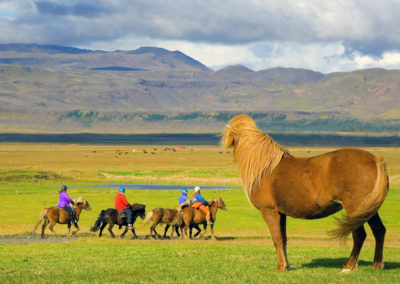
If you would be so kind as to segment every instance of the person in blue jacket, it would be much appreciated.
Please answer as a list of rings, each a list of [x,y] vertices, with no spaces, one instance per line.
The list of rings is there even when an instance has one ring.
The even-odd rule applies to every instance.
[[[183,188],[181,193],[182,193],[178,200],[180,205],[188,200],[188,198],[187,194],[188,190],[185,188]]]

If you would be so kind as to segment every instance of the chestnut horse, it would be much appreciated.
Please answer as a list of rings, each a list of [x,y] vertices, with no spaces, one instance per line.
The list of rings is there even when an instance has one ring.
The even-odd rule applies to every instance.
[[[252,118],[246,115],[240,115],[231,119],[223,132],[222,143],[226,148],[233,147],[235,159],[247,198],[261,213],[269,228],[277,252],[277,271],[283,271],[290,268],[286,252],[287,239],[286,230],[286,215],[296,218],[313,219],[326,217],[344,208],[346,216],[338,220],[338,227],[330,233],[335,237],[344,238],[352,232],[354,245],[350,257],[345,266],[344,271],[356,269],[360,251],[366,236],[363,224],[368,221],[376,241],[373,269],[383,269],[382,259],[384,238],[386,230],[377,212],[384,200],[389,190],[389,182],[385,164],[382,158],[377,158],[367,151],[351,148],[345,148],[308,158],[297,158],[291,155],[287,149],[277,143],[267,134],[258,129]]]
[[[89,231],[96,232],[100,229],[99,236],[100,238],[102,235],[102,233],[107,224],[109,225],[108,230],[112,238],[116,237],[115,236],[112,230],[114,225],[118,224],[120,228],[125,225],[125,229],[120,237],[123,238],[128,231],[128,225],[125,217],[120,219],[118,211],[119,210],[112,208],[101,211],[98,218],[93,226]],[[144,220],[145,216],[145,205],[141,204],[134,204],[129,207],[132,212],[132,225],[133,225],[138,217]],[[132,226],[132,232],[134,238],[137,238],[136,232]]]
[[[188,238],[188,234],[187,230],[188,230],[190,226],[203,224],[203,229],[199,236],[201,237],[206,233],[207,225],[206,215],[203,211],[199,209],[195,209],[189,205],[182,210],[182,219],[183,221],[181,227],[181,231],[183,235],[184,233],[185,238]],[[208,202],[211,218],[211,221],[216,222],[216,216],[218,209],[228,210],[221,197],[217,197],[209,201]],[[212,239],[216,239],[213,232],[213,228],[214,224],[210,224],[210,231]]]
[[[143,222],[143,227],[152,220],[152,225],[150,228],[150,238],[154,237],[153,236],[153,231],[156,239],[161,237],[155,229],[158,224],[162,223],[167,224],[164,231],[163,238],[165,238],[168,230],[171,225],[172,227],[171,237],[172,239],[175,230],[179,238],[180,236],[178,228],[182,223],[182,214],[175,208],[171,209],[159,208],[155,208],[147,214],[146,218]],[[199,227],[195,226],[198,231],[197,234],[201,231]]]
[[[76,230],[71,232],[71,220],[69,215],[66,210],[58,207],[51,207],[49,208],[45,208],[41,211],[40,216],[38,221],[35,225],[33,231],[34,233],[37,229],[37,228],[42,221],[44,221],[42,227],[41,237],[44,238],[44,232],[48,224],[50,223],[49,229],[56,237],[56,234],[53,228],[57,223],[62,224],[68,224],[68,233],[67,237],[71,236],[79,231],[79,226],[75,225]],[[73,199],[75,205],[72,206],[72,208],[75,212],[76,218],[78,221],[81,213],[83,209],[87,210],[91,210],[90,204],[82,197],[80,197]]]

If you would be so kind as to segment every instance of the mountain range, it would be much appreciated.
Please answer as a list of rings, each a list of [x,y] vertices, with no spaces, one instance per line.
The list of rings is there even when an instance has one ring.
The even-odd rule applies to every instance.
[[[255,117],[258,124],[268,130],[281,131],[344,131],[361,132],[400,131],[400,70],[371,69],[325,74],[311,70],[280,67],[257,71],[239,65],[229,66],[217,71],[212,70],[200,62],[178,51],[169,51],[161,48],[145,47],[129,51],[103,51],[51,45],[23,44],[0,44],[0,132],[116,132],[120,133],[177,132],[208,132],[219,131],[230,117],[239,113],[249,113]]]

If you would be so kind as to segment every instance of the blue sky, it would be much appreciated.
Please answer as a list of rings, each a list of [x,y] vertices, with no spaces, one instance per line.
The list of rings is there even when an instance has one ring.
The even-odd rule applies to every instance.
[[[99,0],[93,1],[61,0],[0,0],[0,43],[24,43],[55,44],[93,49],[112,50],[132,50],[144,46],[152,46],[181,51],[215,70],[228,65],[241,64],[254,70],[260,70],[279,66],[311,69],[325,73],[370,68],[400,69],[400,0],[342,0],[322,1],[318,0],[300,1],[278,0],[221,0],[217,1],[205,0],[113,0],[109,1]]]

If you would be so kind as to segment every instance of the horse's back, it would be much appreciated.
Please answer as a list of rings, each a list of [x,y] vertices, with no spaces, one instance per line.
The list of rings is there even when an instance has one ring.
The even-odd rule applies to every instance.
[[[183,219],[186,224],[197,223],[195,224],[200,224],[206,222],[205,215],[205,214],[202,210],[193,208],[194,207],[189,206],[185,208],[184,208],[182,212],[183,212]]]
[[[164,209],[164,213],[162,218],[162,222],[167,223],[171,223],[176,215],[178,211],[175,209]]]
[[[281,161],[270,175],[267,174],[262,180],[260,187],[256,190],[257,194],[252,198],[264,206],[278,206],[281,212],[293,217],[306,218],[319,218],[327,216],[341,209],[342,202],[351,202],[351,200],[359,200],[373,190],[377,181],[379,159],[369,152],[360,149],[350,148],[343,148],[334,151],[325,153],[317,156],[307,158],[283,157]]]

